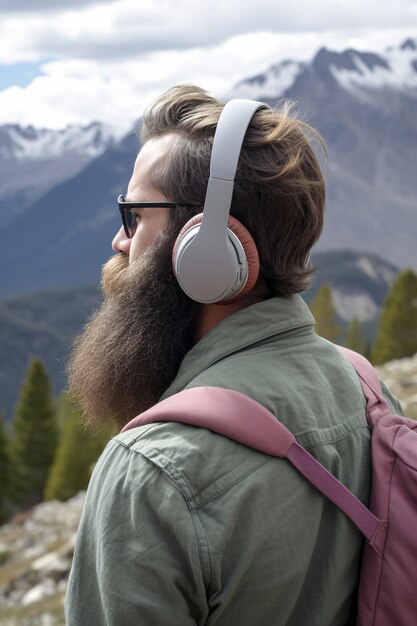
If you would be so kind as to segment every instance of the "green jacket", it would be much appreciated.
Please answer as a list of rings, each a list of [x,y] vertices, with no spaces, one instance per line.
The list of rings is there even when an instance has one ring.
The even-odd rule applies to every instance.
[[[346,624],[351,614],[363,539],[346,516],[317,492],[287,461],[271,457],[204,429],[171,422],[139,427],[114,437],[108,444],[93,472],[79,529],[66,600],[67,626],[281,626],[336,626]],[[274,298],[252,306],[224,320],[192,348],[183,361],[177,376],[163,398],[189,387],[209,385],[239,390],[268,407],[295,435],[299,441],[366,504],[370,482],[370,436],[365,417],[365,403],[356,374],[332,344],[314,334],[314,320],[301,297],[286,299]],[[386,388],[386,396],[396,411],[400,410]]]

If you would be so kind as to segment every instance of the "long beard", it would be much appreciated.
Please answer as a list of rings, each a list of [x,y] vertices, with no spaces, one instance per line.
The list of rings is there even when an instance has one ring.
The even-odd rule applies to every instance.
[[[175,377],[181,362],[195,342],[201,305],[188,298],[182,291],[172,273],[171,266],[171,255],[175,234],[168,229],[161,232],[154,245],[142,254],[139,259],[130,264],[127,255],[116,255],[103,267],[102,286],[106,297],[101,307],[92,317],[82,333],[76,341],[68,366],[69,390],[83,409],[85,423],[93,428],[115,423],[119,427],[157,402],[159,398]]]

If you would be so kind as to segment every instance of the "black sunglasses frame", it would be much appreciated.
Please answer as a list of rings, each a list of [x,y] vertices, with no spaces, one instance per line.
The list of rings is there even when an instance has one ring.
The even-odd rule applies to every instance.
[[[118,204],[124,230],[127,238],[132,238],[136,232],[132,230],[132,226],[136,218],[135,214],[132,213],[133,209],[148,208],[167,208],[190,207],[196,206],[188,203],[156,202],[130,202],[126,201],[124,195],[120,194],[118,197]]]

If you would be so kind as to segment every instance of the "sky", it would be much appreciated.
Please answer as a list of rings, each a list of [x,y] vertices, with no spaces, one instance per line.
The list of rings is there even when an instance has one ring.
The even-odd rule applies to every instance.
[[[0,0],[0,124],[9,123],[50,128],[62,128],[70,124],[84,125],[96,120],[109,124],[118,134],[126,131],[156,95],[173,85],[181,83],[195,83],[220,96],[229,92],[237,81],[266,70],[270,66],[286,59],[310,60],[322,45],[337,51],[349,48],[382,52],[388,45],[397,46],[409,37],[417,38],[417,0],[393,0],[389,3],[378,0],[241,0],[53,0]]]

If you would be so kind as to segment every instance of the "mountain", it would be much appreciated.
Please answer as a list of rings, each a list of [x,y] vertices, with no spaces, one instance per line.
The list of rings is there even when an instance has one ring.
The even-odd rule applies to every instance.
[[[271,66],[264,72],[243,80],[236,84],[228,95],[232,97],[268,99],[286,97],[289,90],[299,81],[296,90],[304,91],[302,83],[310,83],[319,81],[319,87],[323,89],[323,82],[338,88],[342,88],[361,100],[374,103],[378,108],[383,105],[377,93],[384,89],[391,90],[417,97],[417,40],[409,39],[399,46],[386,48],[385,53],[362,52],[350,49],[340,52],[330,51],[324,47],[319,50],[310,63],[286,60]]]
[[[4,226],[0,231],[3,242],[0,252],[0,294],[4,296],[42,289],[87,285],[98,282],[101,266],[112,253],[111,241],[119,226],[120,217],[117,207],[117,196],[125,191],[132,169],[138,145],[137,137],[131,133],[121,141],[112,145],[101,155],[92,161],[74,177],[52,188],[26,211],[24,221],[17,217]]]
[[[78,126],[69,126],[61,130],[37,129],[31,126],[26,127],[10,124],[0,126],[0,225],[4,225],[14,217],[19,215],[52,187],[73,177],[91,161],[99,156],[114,142],[115,138],[111,130],[102,124],[96,122],[84,127]]]
[[[389,289],[399,273],[398,268],[375,255],[367,253],[359,253],[349,250],[316,253],[313,257],[313,263],[317,268],[310,287],[302,294],[308,303],[313,299],[320,287],[325,283],[329,284],[337,313],[342,324],[356,318],[363,323],[371,322],[370,330],[372,335],[375,330],[378,317]]]
[[[410,39],[400,46],[379,54],[350,50],[335,52],[322,48],[310,62],[285,61],[236,85],[228,95],[257,98],[275,104],[283,97],[296,99],[301,114],[321,132],[328,145],[328,159],[323,165],[327,183],[327,206],[324,233],[317,247],[318,251],[348,249],[378,255],[398,267],[417,267],[415,243],[417,239],[417,178],[415,174],[417,154],[417,43]],[[12,195],[0,201],[0,214],[7,215],[8,222],[0,223],[0,295],[4,297],[35,290],[91,284],[98,281],[100,268],[111,252],[111,241],[120,224],[116,201],[118,194],[126,190],[139,144],[137,137],[131,132],[121,140],[111,142],[103,152],[85,164],[79,155],[79,171],[51,187],[52,166],[66,167],[66,157],[48,161],[51,168],[34,165],[33,179],[48,177],[47,189],[37,200],[38,186],[29,207],[27,193],[21,202]],[[7,203],[8,210],[1,212],[1,202]],[[24,219],[17,213],[26,205]]]
[[[399,47],[387,49],[384,54],[347,50],[335,53],[322,47],[309,64],[287,61],[271,66],[264,74],[259,74],[237,84],[228,95],[235,97],[248,97],[275,104],[282,98],[294,99],[305,118],[322,133],[328,148],[328,160],[324,167],[327,183],[327,212],[324,232],[317,249],[351,248],[384,255],[386,259],[402,267],[407,266],[417,267],[417,256],[415,245],[417,238],[417,41],[408,39]]]
[[[88,317],[101,301],[101,295],[97,287],[72,288],[42,291],[27,295],[7,298],[0,301],[0,361],[5,365],[0,372],[0,411],[10,420],[25,372],[32,357],[38,356],[42,358],[51,377],[55,396],[65,387],[65,362],[75,336],[80,332]],[[378,257],[363,253],[359,254],[349,251],[314,254],[313,263],[317,268],[311,287],[303,295],[309,303],[324,282],[330,285],[341,324],[345,324],[355,317],[364,323],[363,332],[371,341],[375,332],[377,319],[388,289],[398,273],[398,269]]]

